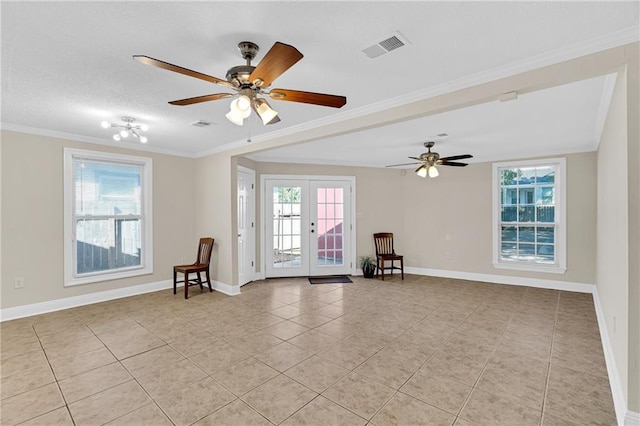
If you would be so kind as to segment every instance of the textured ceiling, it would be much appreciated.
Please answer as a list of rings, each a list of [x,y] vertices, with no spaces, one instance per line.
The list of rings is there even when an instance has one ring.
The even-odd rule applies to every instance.
[[[637,34],[639,9],[638,2],[164,2],[1,2],[2,70],[2,128],[44,133],[112,145],[111,132],[98,126],[101,120],[116,121],[125,114],[149,125],[149,142],[143,149],[193,156],[224,149],[254,136],[268,137],[268,132],[278,132],[329,118],[334,120],[393,100],[414,99],[450,82],[524,63],[532,58],[585,51],[585,46],[608,47],[630,41],[630,34]],[[449,132],[453,152],[473,150],[477,157],[490,161],[492,148],[478,149],[478,143],[506,144],[524,135],[527,141],[546,141],[542,130],[520,134],[504,120],[486,120],[498,113],[509,117],[509,123],[525,123],[547,105],[560,105],[562,96],[583,100],[567,100],[553,117],[568,122],[571,126],[551,126],[549,132],[556,135],[588,133],[580,139],[584,147],[594,143],[593,121],[606,86],[604,79],[596,79],[577,88],[558,88],[521,97],[518,101],[501,104],[496,102],[443,116],[440,124],[432,117],[360,134],[345,135],[331,141],[344,152],[337,158],[323,158],[327,162],[345,161],[350,164],[385,165],[388,156],[377,153],[385,150],[400,159],[421,152],[421,142],[433,132]],[[130,56],[144,54],[224,79],[227,68],[244,63],[235,47],[240,40],[252,40],[261,46],[258,61],[276,40],[296,46],[306,57],[275,81],[273,87],[346,95],[349,103],[341,110],[286,102],[271,102],[283,120],[277,125],[265,127],[255,120],[240,128],[225,120],[229,99],[178,108],[167,101],[224,91],[223,87],[137,63]],[[399,31],[411,44],[372,60],[359,51],[395,31]],[[312,143],[294,147],[290,154],[302,162],[321,159]],[[565,150],[575,149],[575,138],[558,137],[554,144],[566,142]],[[204,129],[187,125],[199,119],[217,124]],[[286,155],[261,153],[254,156],[274,161]],[[362,150],[363,139],[376,142],[377,149]],[[122,141],[123,146],[140,147]]]

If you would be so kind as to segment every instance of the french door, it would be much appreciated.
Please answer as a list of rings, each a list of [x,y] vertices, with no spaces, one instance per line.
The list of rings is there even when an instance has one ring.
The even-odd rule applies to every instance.
[[[265,273],[267,277],[306,276],[349,274],[352,266],[351,251],[352,226],[351,221],[351,180],[289,179],[265,179],[265,207]]]

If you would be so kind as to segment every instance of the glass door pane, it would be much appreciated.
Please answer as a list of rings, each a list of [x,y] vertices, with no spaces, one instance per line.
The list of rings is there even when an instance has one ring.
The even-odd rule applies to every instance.
[[[312,212],[311,223],[311,240],[310,244],[312,251],[310,255],[311,275],[324,275],[345,274],[349,273],[350,265],[347,261],[348,257],[350,226],[344,212],[349,211],[349,199],[350,181],[310,181],[310,187],[311,203],[310,212]]]
[[[336,275],[349,274],[351,270],[351,256],[350,191],[351,181],[319,181],[299,178],[287,180],[274,179],[265,181],[265,263],[266,277]]]
[[[295,187],[289,186],[273,186],[273,235],[274,241],[273,248],[274,252],[273,265],[274,268],[295,268],[301,266],[301,196],[302,188],[299,186]]]
[[[265,256],[267,276],[301,276],[308,275],[308,257],[305,251],[308,244],[308,221],[305,204],[307,190],[306,183],[294,180],[271,180],[266,182],[266,226],[267,244]]]

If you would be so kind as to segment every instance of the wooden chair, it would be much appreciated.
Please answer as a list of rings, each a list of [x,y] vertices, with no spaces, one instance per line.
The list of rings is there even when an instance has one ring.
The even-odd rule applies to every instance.
[[[393,233],[374,233],[374,240],[377,260],[376,267],[376,277],[381,270],[382,272],[382,280],[384,280],[384,275],[385,269],[390,269],[392,276],[394,268],[401,271],[402,280],[404,279],[403,256],[395,253],[393,238]],[[390,261],[392,262],[390,267],[385,266],[385,262]],[[400,267],[394,265],[394,261],[400,261]]]
[[[214,240],[213,238],[200,238],[198,252],[195,264],[174,266],[173,279],[173,293],[175,296],[176,292],[177,284],[184,282],[184,295],[185,299],[188,299],[188,287],[194,285],[199,285],[201,290],[203,289],[203,284],[201,276],[201,272],[206,272],[206,282],[211,293],[212,289],[210,278],[210,262]],[[177,273],[181,273],[185,276],[183,281],[177,281]],[[189,279],[189,274],[196,273],[197,279]]]

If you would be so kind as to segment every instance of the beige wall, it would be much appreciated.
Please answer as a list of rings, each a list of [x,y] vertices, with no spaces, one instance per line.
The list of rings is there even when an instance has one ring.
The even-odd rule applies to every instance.
[[[278,163],[255,163],[258,177],[263,174],[340,175],[356,177],[356,207],[357,255],[373,254],[372,233],[385,231],[394,232],[397,252],[405,255],[405,266],[497,275],[516,276],[595,284],[595,188],[595,153],[567,155],[567,179],[568,183],[567,220],[569,227],[567,234],[568,246],[567,272],[563,274],[549,274],[495,269],[492,264],[492,211],[491,190],[492,168],[490,163],[475,164],[465,168],[452,169],[441,167],[441,176],[436,179],[421,179],[409,170],[403,177],[402,170],[313,165],[301,165]]]
[[[629,352],[628,391],[628,409],[640,414],[640,43],[635,43],[625,47],[627,62],[627,115],[628,191],[629,215],[629,290],[628,294],[629,330],[628,340]]]
[[[598,150],[597,161],[598,174],[597,183],[597,211],[598,215],[597,226],[598,251],[597,256],[597,285],[608,334],[614,354],[624,393],[627,394],[628,349],[627,344],[628,322],[628,313],[627,298],[629,281],[628,266],[628,211],[627,188],[627,158],[626,97],[626,73],[622,72],[618,76],[609,111]]]
[[[618,76],[597,154],[598,177],[597,182],[598,239],[597,268],[597,287],[607,330],[622,387],[629,411],[640,412],[640,135],[639,127],[640,117],[640,91],[639,42],[625,46],[625,65]]]
[[[1,166],[2,200],[1,229],[2,259],[1,308],[7,308],[119,288],[172,279],[172,265],[195,258],[197,245],[194,241],[194,174],[193,170],[194,160],[184,158],[84,143],[49,137],[6,131],[2,131],[2,151]],[[153,182],[154,274],[69,287],[63,287],[63,147],[76,148],[151,157],[153,161]],[[24,289],[14,289],[13,282],[15,277],[25,277]]]
[[[403,185],[404,193],[405,243],[407,264],[411,266],[463,272],[524,277],[592,284],[595,283],[595,182],[595,153],[567,155],[567,271],[563,274],[540,273],[498,269],[494,268],[492,262],[492,163],[473,164],[465,168],[455,168],[440,167],[440,177],[433,179],[420,179],[410,172],[405,176]]]
[[[195,193],[197,207],[195,211],[195,234],[200,237],[209,236],[215,238],[211,272],[213,279],[227,285],[237,285],[237,255],[231,255],[237,251],[236,227],[236,220],[234,216],[236,211],[236,202],[232,201],[236,194],[235,183],[235,163],[228,154],[214,154],[195,160]]]

